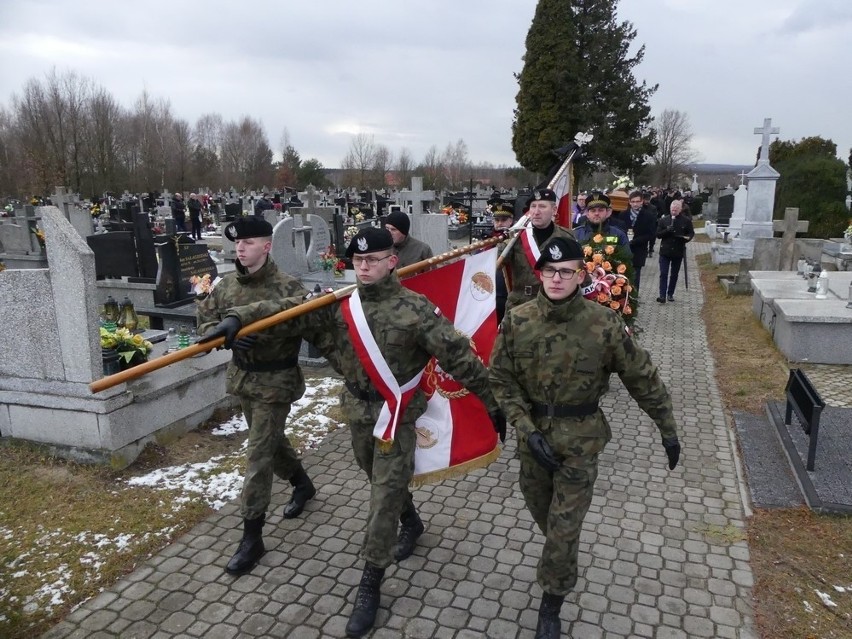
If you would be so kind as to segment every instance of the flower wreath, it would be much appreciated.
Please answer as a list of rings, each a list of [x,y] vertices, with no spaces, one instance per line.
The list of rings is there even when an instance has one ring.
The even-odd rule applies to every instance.
[[[607,235],[599,231],[583,247],[585,268],[588,275],[583,286],[583,295],[587,298],[611,309],[620,314],[623,320],[630,326],[633,322],[638,302],[636,292],[631,284],[634,278],[632,258],[626,247],[619,245],[616,237]]]

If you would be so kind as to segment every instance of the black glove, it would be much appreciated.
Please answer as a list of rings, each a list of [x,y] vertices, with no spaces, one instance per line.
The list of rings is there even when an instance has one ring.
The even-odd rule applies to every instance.
[[[528,437],[527,442],[528,448],[538,464],[550,472],[554,472],[560,468],[562,460],[558,458],[549,444],[542,434],[536,430]]]
[[[236,351],[248,351],[254,347],[258,339],[258,334],[250,334],[245,336],[239,337],[234,340],[231,348]]]
[[[494,429],[499,436],[501,443],[505,443],[507,428],[507,423],[505,415],[501,410],[497,410],[488,414],[492,422]]]
[[[212,330],[199,339],[197,343],[202,343],[210,341],[223,336],[225,337],[224,348],[229,349],[232,347],[235,338],[237,334],[242,327],[242,323],[237,317],[231,316],[227,316]]]
[[[681,449],[678,438],[674,437],[675,438],[663,438],[662,442],[669,460],[669,469],[672,470],[677,466],[679,460]]]

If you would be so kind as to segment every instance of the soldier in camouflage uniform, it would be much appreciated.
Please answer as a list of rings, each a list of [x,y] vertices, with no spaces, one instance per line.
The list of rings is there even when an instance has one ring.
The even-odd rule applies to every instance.
[[[371,481],[371,494],[367,526],[360,556],[366,563],[352,614],[346,628],[348,637],[361,637],[373,627],[380,600],[380,584],[387,566],[409,556],[424,527],[414,506],[408,487],[414,471],[415,421],[426,409],[426,399],[421,390],[417,390],[403,411],[392,443],[374,437],[374,429],[386,400],[373,383],[353,344],[353,337],[340,304],[310,313],[313,323],[329,327],[324,339],[316,343],[333,367],[344,376],[346,388],[341,394],[341,406],[350,429],[355,459]],[[505,438],[505,426],[488,385],[488,370],[471,352],[468,339],[460,334],[432,303],[423,296],[403,287],[394,270],[398,262],[390,232],[384,229],[362,229],[352,240],[345,254],[352,259],[357,279],[358,296],[370,331],[394,379],[401,385],[415,377],[434,355],[444,370],[481,398],[488,408],[498,433]],[[282,310],[276,303],[264,302],[230,310],[245,324]],[[397,538],[397,520],[402,524]]]
[[[279,271],[268,255],[271,248],[272,226],[262,218],[244,217],[225,228],[225,235],[235,242],[237,255],[236,272],[227,275],[198,306],[198,330],[203,342],[226,335],[226,348],[233,348],[233,357],[227,369],[226,391],[230,394],[238,396],[249,428],[246,471],[241,498],[241,511],[244,521],[244,535],[237,551],[225,568],[230,574],[242,574],[252,569],[265,551],[261,533],[270,500],[273,474],[290,482],[294,487],[292,497],[283,512],[283,518],[294,518],[301,513],[306,502],[315,495],[315,489],[285,433],[285,423],[292,402],[300,398],[305,390],[305,382],[297,361],[302,335],[292,335],[292,328],[273,327],[258,333],[235,339],[239,326],[235,318],[226,316],[230,307],[266,299],[290,299],[290,305],[300,302],[308,293],[296,279]]]
[[[560,637],[559,613],[565,596],[576,584],[578,548],[581,525],[592,500],[598,456],[611,437],[610,428],[597,403],[608,389],[610,375],[616,372],[638,405],[654,420],[660,432],[671,470],[675,467],[681,454],[670,396],[647,352],[635,343],[617,313],[584,298],[578,290],[578,279],[583,270],[583,252],[576,240],[559,237],[546,242],[536,265],[542,276],[543,286],[535,300],[510,310],[502,322],[491,358],[490,378],[493,391],[509,422],[516,427],[520,465],[520,487],[530,512],[546,538],[538,568],[538,581],[543,591],[536,638],[553,639]]]
[[[530,226],[522,231],[512,248],[504,263],[511,281],[511,286],[506,305],[507,310],[515,306],[534,299],[540,287],[541,282],[534,268],[536,254],[544,243],[552,237],[573,237],[573,231],[557,225],[552,221],[557,209],[557,195],[551,188],[535,189],[527,204]]]

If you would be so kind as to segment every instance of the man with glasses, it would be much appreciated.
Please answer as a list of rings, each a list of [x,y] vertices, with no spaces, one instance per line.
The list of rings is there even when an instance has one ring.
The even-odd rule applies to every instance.
[[[557,195],[552,189],[544,188],[534,191],[527,204],[527,211],[530,222],[520,233],[505,261],[508,276],[511,283],[506,305],[507,310],[515,306],[534,299],[541,285],[535,265],[540,255],[540,246],[553,237],[561,237],[574,238],[573,231],[554,224],[553,219],[557,209]]]
[[[491,388],[509,423],[515,425],[520,463],[519,485],[527,506],[546,539],[536,575],[543,592],[535,638],[555,639],[561,636],[559,614],[565,596],[576,585],[579,540],[582,523],[591,503],[597,472],[598,456],[611,437],[611,430],[599,406],[600,399],[608,389],[610,374],[617,373],[632,396],[658,426],[670,469],[675,469],[681,453],[670,396],[647,351],[635,342],[618,314],[581,296],[578,287],[584,271],[582,246],[573,239],[557,237],[544,244],[536,267],[542,276],[542,287],[534,301],[509,310],[504,318],[492,354],[490,372]]]

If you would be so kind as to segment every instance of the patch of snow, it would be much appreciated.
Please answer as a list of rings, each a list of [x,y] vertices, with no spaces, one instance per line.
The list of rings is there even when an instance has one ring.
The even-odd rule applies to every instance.
[[[810,613],[814,612],[813,608],[809,603],[809,602],[805,600],[803,602],[806,612]]]
[[[826,593],[824,593],[818,590],[815,590],[816,594],[821,599],[822,604],[828,608],[836,608],[837,604],[831,600],[830,596]]]

